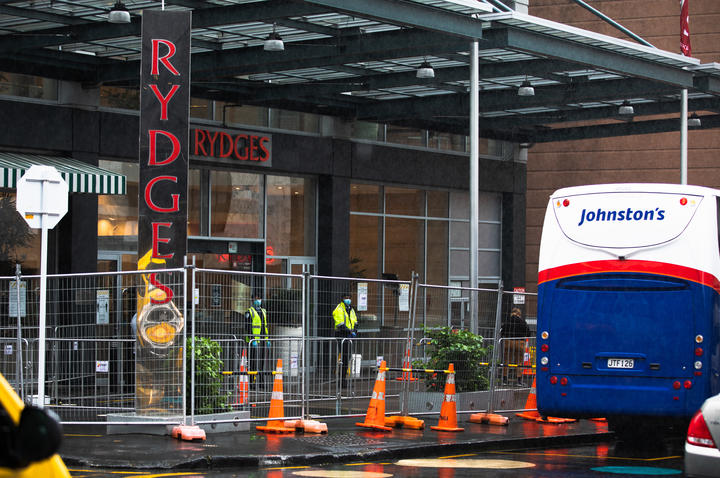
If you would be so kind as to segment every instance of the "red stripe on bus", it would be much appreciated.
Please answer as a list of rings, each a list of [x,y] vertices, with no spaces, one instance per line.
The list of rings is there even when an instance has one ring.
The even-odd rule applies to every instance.
[[[672,277],[692,281],[713,288],[720,293],[720,281],[710,273],[687,267],[663,262],[631,260],[600,260],[570,264],[544,270],[539,272],[538,279],[538,284],[559,279],[581,275],[590,274],[619,272],[626,273],[646,273]]]

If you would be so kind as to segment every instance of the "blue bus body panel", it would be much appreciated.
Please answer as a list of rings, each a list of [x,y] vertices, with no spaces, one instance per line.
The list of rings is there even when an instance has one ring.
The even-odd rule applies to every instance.
[[[692,415],[707,397],[717,392],[718,358],[716,331],[718,296],[714,289],[691,281],[657,274],[609,272],[574,276],[545,282],[539,285],[538,306],[537,402],[539,411],[546,415],[573,417],[633,415],[687,417]],[[550,380],[553,376],[568,382],[552,384]],[[702,335],[706,341],[702,344],[696,344],[696,335]],[[701,357],[695,355],[699,345],[704,351]],[[542,339],[542,331],[549,331],[548,339]],[[697,360],[703,364],[699,370],[694,367]],[[544,343],[548,348],[547,352],[539,352]],[[547,356],[548,362],[545,366],[539,361]]]

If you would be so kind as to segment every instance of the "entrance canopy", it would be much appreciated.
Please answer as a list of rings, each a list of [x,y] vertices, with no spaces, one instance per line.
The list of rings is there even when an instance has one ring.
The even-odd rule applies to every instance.
[[[15,188],[18,181],[32,165],[43,165],[55,167],[67,183],[70,192],[81,193],[112,194],[126,195],[126,177],[70,158],[63,157],[16,153],[0,152],[0,188]]]
[[[469,54],[471,41],[479,40],[480,135],[485,137],[527,143],[679,130],[680,90],[689,90],[689,112],[700,112],[703,129],[719,125],[720,65],[702,64],[695,59],[507,10],[496,1],[442,0],[165,0],[165,10],[192,10],[192,97],[224,101],[233,105],[258,105],[467,135],[469,130]],[[76,81],[92,87],[107,85],[137,89],[139,81],[140,29],[142,9],[161,9],[161,2],[137,0],[124,3],[131,13],[131,24],[107,23],[110,2],[91,0],[0,1],[0,63],[5,71]],[[274,32],[282,38],[284,50],[266,51],[263,47],[266,38]],[[417,69],[426,62],[433,68],[434,78],[417,78]],[[518,96],[518,89],[527,81],[534,89],[534,95]]]

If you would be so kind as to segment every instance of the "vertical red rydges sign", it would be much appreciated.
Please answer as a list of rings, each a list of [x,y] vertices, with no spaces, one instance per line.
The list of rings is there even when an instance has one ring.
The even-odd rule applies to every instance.
[[[139,180],[138,245],[139,269],[166,267],[182,267],[187,248],[187,187],[189,144],[190,64],[191,12],[144,10],[142,21],[142,48],[140,94]],[[150,274],[149,282],[166,293],[160,303],[172,300],[172,290],[162,284],[154,274]]]

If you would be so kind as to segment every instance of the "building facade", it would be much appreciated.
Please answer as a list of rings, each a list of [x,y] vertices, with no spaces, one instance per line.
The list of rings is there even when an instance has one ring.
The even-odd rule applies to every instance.
[[[528,290],[536,291],[540,237],[547,201],[553,190],[576,185],[627,182],[647,182],[680,183],[680,122],[678,118],[678,132],[579,140],[532,145],[528,153],[526,251],[527,262],[526,279]],[[658,48],[673,52],[680,52],[680,6],[678,0],[597,0],[592,2],[593,7]],[[705,63],[716,62],[720,56],[720,27],[720,3],[713,0],[690,0],[689,7],[692,55]],[[718,157],[720,142],[716,131],[688,129],[688,184],[720,188],[720,171]],[[531,0],[528,11],[532,15],[620,38],[628,39],[622,32],[571,0]],[[688,113],[704,113],[690,109]]]
[[[330,117],[193,99],[191,108],[188,219],[188,252],[198,266],[217,269],[294,273],[307,272],[330,276],[381,278],[385,273],[407,281],[414,270],[426,283],[469,285],[469,229],[468,158],[466,137],[359,122],[349,123]],[[126,194],[71,193],[68,214],[50,234],[50,272],[137,270],[138,141],[139,118],[134,94],[107,88],[84,90],[81,85],[37,77],[5,73],[0,91],[5,127],[0,130],[0,153],[68,157],[126,177]],[[525,163],[515,160],[515,149],[501,142],[483,141],[480,167],[479,275],[482,284],[519,284],[524,278],[524,245]],[[38,235],[31,232],[29,240],[13,245],[5,258],[7,273],[19,262],[25,275],[39,271]],[[12,200],[14,189],[5,188],[1,192]]]

